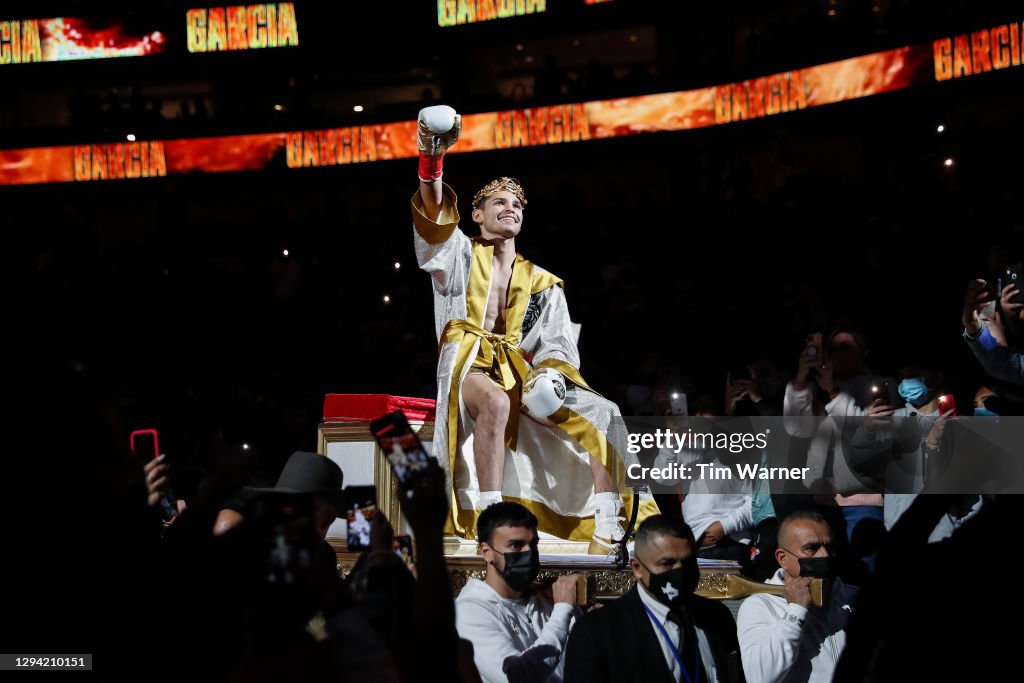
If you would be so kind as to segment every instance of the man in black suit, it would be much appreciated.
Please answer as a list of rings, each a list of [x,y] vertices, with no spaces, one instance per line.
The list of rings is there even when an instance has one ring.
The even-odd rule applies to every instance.
[[[637,530],[634,556],[630,562],[637,584],[623,597],[578,619],[568,639],[565,656],[564,681],[571,683],[627,682],[664,683],[730,682],[743,680],[734,619],[725,605],[693,594],[699,578],[695,541],[691,528],[681,521],[659,515],[647,518]]]

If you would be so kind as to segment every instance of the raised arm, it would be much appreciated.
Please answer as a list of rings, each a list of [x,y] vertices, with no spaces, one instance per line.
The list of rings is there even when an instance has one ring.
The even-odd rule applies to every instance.
[[[454,109],[446,105],[436,105],[419,110],[418,122],[419,176],[420,181],[419,192],[425,214],[431,221],[436,221],[440,213],[442,202],[442,190],[443,158],[445,153],[458,139],[461,129],[461,118]]]
[[[1024,383],[1024,356],[1019,349],[1008,348],[1006,344],[1006,336],[1003,319],[1017,319],[1024,304],[1013,302],[1014,297],[1017,292],[1015,284],[1004,287],[1000,302],[1000,308],[985,326],[981,324],[975,312],[984,302],[987,293],[985,280],[973,280],[968,285],[968,289],[964,299],[962,318],[964,329],[963,337],[986,372],[991,376],[1002,381],[1019,385]]]

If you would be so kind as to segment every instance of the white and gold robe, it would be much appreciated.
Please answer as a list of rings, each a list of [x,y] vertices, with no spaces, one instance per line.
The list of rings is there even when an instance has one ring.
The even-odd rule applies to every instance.
[[[507,294],[504,335],[488,333],[482,327],[491,288],[492,246],[466,236],[458,226],[457,197],[445,184],[440,215],[433,222],[424,213],[418,192],[412,199],[415,250],[419,267],[432,275],[436,333],[439,341],[438,392],[434,438],[435,456],[447,473],[452,507],[447,532],[468,539],[475,538],[479,488],[472,447],[473,422],[462,400],[462,382],[475,362],[489,366],[491,376],[511,394],[513,407],[507,431],[502,498],[523,504],[537,516],[542,531],[567,540],[589,541],[594,531],[594,494],[590,455],[602,463],[617,486],[629,512],[633,496],[624,484],[625,466],[637,460],[627,452],[627,433],[617,406],[592,390],[579,374],[579,354],[560,279],[517,254]],[[542,426],[521,413],[521,386],[531,367],[554,367],[568,380],[565,405],[549,418],[559,429]],[[638,521],[659,511],[650,494],[643,494]]]

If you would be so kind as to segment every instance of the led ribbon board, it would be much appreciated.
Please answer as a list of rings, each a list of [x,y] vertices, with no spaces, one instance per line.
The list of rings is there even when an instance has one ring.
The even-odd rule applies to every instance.
[[[154,19],[147,29],[128,28],[123,20],[71,17],[0,20],[0,66],[40,62],[50,62],[144,56],[169,52],[166,19]],[[258,49],[295,46],[299,44],[298,22],[294,2],[284,2],[188,9],[186,13],[186,45],[174,48],[192,53]]]
[[[444,27],[488,21],[544,12],[546,11],[546,0],[437,0],[437,8],[438,26]]]
[[[463,115],[461,140],[451,153],[507,149],[700,128],[777,115],[903,89],[916,85],[946,81],[1021,66],[1021,23],[1010,23],[979,31],[937,39],[931,43],[905,47],[739,82],[692,90],[536,108]],[[417,157],[417,122],[408,121],[343,128],[114,144],[0,150],[0,185],[130,179],[200,172],[213,173],[263,170],[279,163],[293,170]]]
[[[42,19],[0,20],[0,66],[38,62],[53,62],[142,56],[164,52],[166,44],[165,34],[157,29],[141,33],[128,30],[120,20],[98,21],[80,18],[59,17]]]
[[[270,48],[298,45],[299,41],[296,13],[293,3],[266,3],[253,5],[189,9],[186,14],[187,48],[190,53]]]

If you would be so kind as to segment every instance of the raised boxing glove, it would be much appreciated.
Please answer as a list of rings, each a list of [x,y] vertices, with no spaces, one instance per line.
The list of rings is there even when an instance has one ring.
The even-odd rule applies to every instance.
[[[445,105],[436,105],[421,109],[418,118],[418,148],[420,153],[419,170],[419,179],[428,182],[439,179],[442,175],[444,154],[458,139],[461,129],[461,117],[452,107]]]

